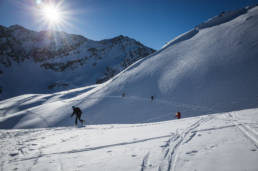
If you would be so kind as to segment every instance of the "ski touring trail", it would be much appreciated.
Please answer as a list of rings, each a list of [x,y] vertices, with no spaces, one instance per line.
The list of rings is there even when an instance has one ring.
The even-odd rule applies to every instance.
[[[224,116],[228,116],[229,119],[231,119],[231,122],[245,135],[248,139],[254,143],[257,149],[258,149],[258,132],[257,132],[253,129],[251,128],[246,124],[239,122],[236,118],[236,116],[235,116],[230,113],[227,113],[229,114]]]
[[[162,153],[163,157],[160,159],[160,163],[158,167],[158,170],[161,171],[170,171],[170,170],[174,171],[175,169],[176,164],[177,160],[177,154],[179,150],[181,145],[189,142],[196,134],[197,133],[193,131],[197,128],[203,123],[207,122],[208,120],[213,119],[209,116],[204,116],[206,117],[202,117],[187,128],[182,131],[181,132],[177,129],[175,134],[172,135],[166,143],[166,144],[162,146],[164,148]],[[144,167],[145,168],[149,167],[151,171],[152,169],[156,171],[156,167],[153,167],[150,160],[147,162],[149,162],[149,166],[146,166],[146,161],[149,157],[150,155],[148,152],[148,155],[144,157],[143,161]],[[142,169],[142,170],[146,170],[147,169]],[[156,155],[155,153],[152,155]]]

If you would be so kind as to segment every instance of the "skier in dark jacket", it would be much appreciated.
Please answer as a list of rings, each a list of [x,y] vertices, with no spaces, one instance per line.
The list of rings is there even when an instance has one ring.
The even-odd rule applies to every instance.
[[[83,125],[84,120],[81,119],[81,116],[82,112],[80,108],[78,107],[72,106],[73,110],[73,112],[71,116],[72,118],[75,113],[76,116],[75,123],[77,126],[77,119],[79,119],[79,120]]]

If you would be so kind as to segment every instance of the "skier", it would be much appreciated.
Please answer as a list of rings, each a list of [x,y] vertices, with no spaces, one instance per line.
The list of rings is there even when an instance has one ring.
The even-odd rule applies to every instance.
[[[153,101],[154,100],[154,96],[151,96],[151,101]]]
[[[80,108],[78,107],[72,106],[73,110],[73,112],[71,116],[72,118],[74,114],[76,115],[75,124],[76,126],[77,124],[77,120],[78,118],[81,123],[82,125],[84,121],[85,123],[85,121],[81,119],[81,116],[82,112]]]
[[[182,113],[178,112],[176,114],[177,119],[180,119],[181,118],[181,114]]]

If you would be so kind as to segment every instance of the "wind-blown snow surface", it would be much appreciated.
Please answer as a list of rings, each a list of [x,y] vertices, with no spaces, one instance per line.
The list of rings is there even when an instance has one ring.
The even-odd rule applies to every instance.
[[[119,170],[127,171],[131,170],[148,171],[154,170],[165,171],[169,170],[178,171],[247,171],[258,171],[258,109],[251,109],[241,111],[188,118],[180,120],[143,124],[107,125],[92,125],[81,128],[66,127],[17,130],[0,130],[0,170],[32,170],[30,171],[52,170],[62,171],[83,170],[97,171],[102,170],[112,171]]]
[[[20,96],[0,102],[0,128],[31,128],[65,126],[70,126],[74,124],[74,120],[68,118],[72,111],[71,106],[78,106],[83,110],[83,115],[87,117],[88,124],[140,123],[145,122],[153,122],[173,119],[175,112],[180,111],[183,117],[197,116],[212,113],[224,112],[258,107],[258,36],[258,6],[247,9],[218,16],[200,25],[197,33],[193,35],[183,34],[181,40],[176,43],[172,43],[159,51],[135,63],[112,79],[105,83],[93,88],[84,87],[85,91],[74,90],[52,94],[40,95],[26,95]],[[151,100],[150,96],[154,96],[154,101]]]

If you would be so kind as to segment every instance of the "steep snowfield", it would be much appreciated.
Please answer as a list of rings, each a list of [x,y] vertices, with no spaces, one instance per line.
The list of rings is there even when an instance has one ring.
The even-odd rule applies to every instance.
[[[247,8],[234,12],[224,13],[196,27],[197,33],[191,36],[187,33],[176,39],[159,51],[135,63],[109,81],[94,88],[85,87],[81,90],[74,90],[52,94],[39,95],[31,94],[20,96],[2,101],[0,101],[0,128],[30,128],[64,126],[70,126],[74,124],[69,117],[72,111],[71,106],[79,106],[87,117],[88,124],[138,123],[162,121],[174,118],[175,112],[180,111],[183,117],[197,116],[212,113],[224,112],[258,107],[258,57],[258,6],[251,8]],[[151,100],[150,96],[154,96],[154,100]]]
[[[180,171],[258,171],[258,109],[247,110],[188,118],[179,120],[142,124],[108,125],[92,125],[81,128],[67,127],[18,130],[0,130],[0,170],[17,170],[44,171],[42,170],[70,171],[74,170],[81,171],[87,170],[94,171],[104,170],[109,171],[121,170],[126,171],[133,171],[137,170],[144,171],[167,171],[167,170]]]
[[[257,107],[258,95],[258,35],[258,6],[250,9],[245,13],[238,16],[229,20],[226,14],[227,22],[218,24],[218,22],[198,30],[198,33],[191,37],[175,44],[168,45],[164,48],[150,56],[136,63],[116,77],[100,90],[87,97],[80,105],[85,111],[99,116],[97,123],[125,123],[129,121],[134,122],[146,121],[155,116],[165,117],[161,120],[169,119],[165,115],[178,111],[182,112],[183,116],[194,116],[207,113],[212,113],[229,111]],[[120,96],[125,92],[125,98],[121,100],[116,98],[108,99],[106,98]],[[149,100],[151,96],[154,96],[154,101]],[[112,118],[118,118],[115,122]],[[95,97],[99,99],[90,100]],[[222,15],[220,20],[224,20]],[[215,21],[219,20],[216,16]],[[208,23],[212,23],[211,19]],[[105,119],[110,117],[110,120]]]

